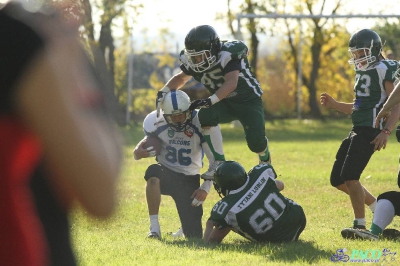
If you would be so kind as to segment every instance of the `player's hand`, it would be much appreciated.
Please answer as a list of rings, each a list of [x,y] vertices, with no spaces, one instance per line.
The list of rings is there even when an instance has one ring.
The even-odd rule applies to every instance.
[[[335,100],[328,94],[324,92],[320,96],[320,101],[321,105],[326,107],[329,108],[333,108],[333,106],[335,102]]]
[[[195,190],[191,197],[193,200],[191,205],[194,207],[200,206],[205,200],[208,194],[205,190],[198,188],[200,189]]]
[[[192,101],[190,106],[189,109],[192,110],[193,110],[204,107],[208,108],[209,107],[212,105],[211,99],[209,98],[205,99],[200,99]]]
[[[166,93],[167,93],[171,90],[167,87],[165,85],[162,89],[157,92],[156,105],[157,114],[157,118],[159,117],[161,108],[161,104],[163,103]]]
[[[383,109],[381,109],[381,110],[378,114],[375,121],[375,127],[379,127],[380,121],[383,118],[385,122],[387,120],[391,113],[391,111],[387,111]]]
[[[374,151],[380,151],[381,149],[385,149],[389,138],[389,135],[383,132],[380,132],[376,138],[371,142],[369,143],[374,144]]]
[[[139,160],[143,158],[153,157],[156,156],[156,151],[155,151],[153,146],[152,146],[145,148],[143,146],[145,143],[145,138],[138,143],[133,152],[133,155],[135,160]]]

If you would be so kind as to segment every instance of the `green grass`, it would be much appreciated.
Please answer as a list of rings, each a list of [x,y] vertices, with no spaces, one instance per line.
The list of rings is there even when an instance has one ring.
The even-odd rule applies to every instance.
[[[234,233],[230,233],[220,245],[205,245],[200,240],[174,239],[166,234],[175,231],[181,226],[174,203],[170,197],[163,196],[159,215],[163,237],[162,241],[146,239],[149,227],[143,175],[147,167],[154,159],[133,160],[132,153],[135,145],[143,137],[142,128],[136,127],[122,129],[126,139],[125,160],[119,186],[119,206],[114,216],[106,221],[100,221],[86,216],[82,210],[77,210],[72,216],[74,246],[80,265],[214,265],[329,265],[331,256],[340,248],[347,248],[346,254],[351,255],[351,250],[381,250],[388,247],[391,251],[400,252],[400,242],[386,241],[373,242],[344,240],[340,235],[340,229],[352,225],[353,215],[349,197],[330,186],[329,176],[336,152],[343,138],[347,136],[351,126],[350,119],[324,122],[307,120],[288,120],[267,122],[266,127],[274,167],[279,177],[285,184],[284,195],[294,200],[303,206],[307,217],[307,225],[298,242],[282,244],[260,244],[252,243]],[[397,190],[397,177],[399,145],[392,134],[387,149],[376,153],[363,173],[361,179],[362,184],[376,196],[380,193],[390,190]],[[239,161],[248,170],[258,162],[258,157],[247,148],[241,128],[232,128],[228,125],[222,125],[226,159]],[[203,225],[206,220],[214,203],[220,198],[213,189],[204,204]],[[389,227],[400,229],[400,220],[397,216]],[[367,228],[371,225],[372,214],[366,207]],[[399,265],[400,256],[395,261],[384,265]]]

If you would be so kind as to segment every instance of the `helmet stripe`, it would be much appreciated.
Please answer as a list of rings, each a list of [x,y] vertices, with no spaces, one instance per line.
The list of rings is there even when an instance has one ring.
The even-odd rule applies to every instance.
[[[172,105],[174,110],[178,110],[178,104],[176,91],[171,91],[171,95]]]

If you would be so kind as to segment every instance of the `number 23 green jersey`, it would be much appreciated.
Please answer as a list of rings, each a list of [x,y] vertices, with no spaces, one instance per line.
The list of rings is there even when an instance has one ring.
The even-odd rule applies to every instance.
[[[274,180],[276,174],[271,165],[260,165],[253,168],[249,173],[249,177],[246,183],[239,189],[232,191],[225,197],[215,204],[211,212],[210,220],[212,220],[215,226],[220,229],[231,226],[232,230],[251,240],[260,242],[269,241],[280,241],[287,238],[288,233],[292,233],[299,228],[299,225],[305,218],[303,210],[298,204],[282,195],[279,191]]]
[[[393,82],[395,78],[394,75],[399,63],[393,60],[392,60],[383,60],[365,70],[357,70],[356,72],[354,89],[355,97],[353,105],[353,110],[351,115],[353,124],[353,126],[364,126],[375,127],[375,119],[377,115],[382,107],[388,96],[384,86],[385,81],[389,81]],[[381,123],[381,129],[385,126]]]

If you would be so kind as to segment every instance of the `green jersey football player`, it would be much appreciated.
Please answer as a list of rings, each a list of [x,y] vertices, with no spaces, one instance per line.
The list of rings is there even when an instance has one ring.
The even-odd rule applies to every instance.
[[[276,174],[273,168],[270,164],[260,164],[252,168],[247,175],[245,170],[238,162],[232,161],[226,161],[219,165],[216,170],[214,177],[214,184],[215,188],[223,198],[214,205],[209,219],[206,224],[204,239],[205,243],[220,243],[231,230],[252,241],[261,242],[279,242],[296,241],[306,226],[306,217],[302,207],[292,200],[285,197],[280,192],[284,187],[283,181],[275,180]]]
[[[343,141],[337,152],[330,179],[331,185],[349,195],[354,213],[353,228],[365,230],[365,203],[373,212],[376,205],[376,199],[359,181],[361,175],[373,153],[385,149],[389,137],[399,118],[399,106],[395,106],[392,110],[392,114],[386,119],[380,119],[376,122],[376,117],[388,97],[392,93],[394,86],[395,73],[399,62],[385,59],[382,53],[382,44],[380,36],[375,32],[369,29],[362,29],[351,36],[349,43],[349,51],[351,58],[349,62],[355,68],[354,102],[350,103],[339,102],[326,93],[321,94],[320,100],[323,106],[351,115],[353,126],[348,136]],[[343,238],[354,238],[353,230],[346,228],[341,231]]]
[[[209,98],[192,101],[191,109],[201,108],[198,114],[202,128],[206,129],[216,126],[221,123],[228,123],[238,119],[243,126],[248,147],[253,152],[258,154],[260,162],[270,162],[270,155],[268,149],[268,141],[266,137],[264,111],[261,96],[263,92],[259,83],[252,72],[247,58],[248,54],[248,47],[241,41],[221,41],[214,28],[208,25],[201,25],[190,30],[185,39],[185,49],[180,53],[181,71],[172,77],[158,93],[157,98],[157,107],[162,102],[166,92],[181,88],[192,78],[204,85],[211,94]],[[206,179],[212,179],[216,167],[225,159],[222,146],[222,136],[215,136],[209,135],[206,130],[205,137],[214,154],[215,162],[202,177]]]

